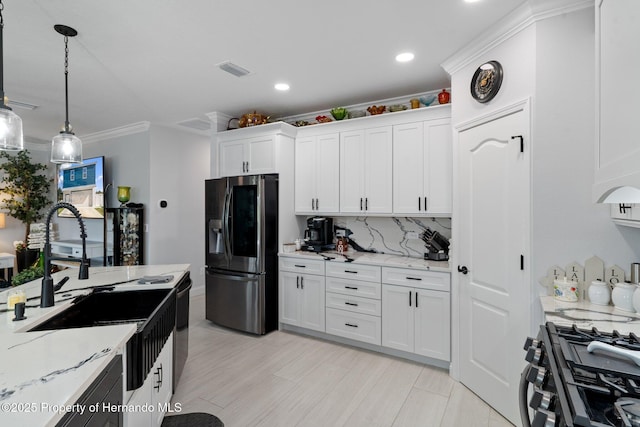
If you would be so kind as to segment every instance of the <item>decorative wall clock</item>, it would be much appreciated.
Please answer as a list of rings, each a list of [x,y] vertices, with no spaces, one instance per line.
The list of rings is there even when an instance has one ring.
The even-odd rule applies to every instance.
[[[494,98],[500,89],[503,77],[503,70],[501,64],[497,61],[490,61],[481,65],[475,72],[471,80],[470,89],[472,95],[474,99],[481,103],[485,103]]]

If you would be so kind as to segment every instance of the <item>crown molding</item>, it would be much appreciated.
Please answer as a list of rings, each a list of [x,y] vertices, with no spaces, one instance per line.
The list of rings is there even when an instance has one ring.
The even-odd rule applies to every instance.
[[[475,38],[473,42],[467,45],[445,60],[441,65],[446,72],[452,75],[472,62],[477,62],[479,58],[484,57],[489,52],[512,37],[539,21],[563,14],[570,13],[590,7],[594,7],[593,0],[529,0],[506,16],[497,23]]]
[[[108,130],[98,132],[81,136],[81,140],[83,144],[89,144],[99,142],[105,140],[149,131],[150,127],[150,122],[144,121]]]

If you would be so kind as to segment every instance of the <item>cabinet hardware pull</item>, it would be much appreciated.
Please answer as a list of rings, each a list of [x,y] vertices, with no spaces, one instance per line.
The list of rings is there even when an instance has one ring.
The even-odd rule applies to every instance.
[[[348,323],[345,323],[345,327],[346,326],[357,328],[359,326],[357,325],[352,324]]]
[[[364,199],[360,198],[360,210],[363,210],[363,200]]]
[[[424,211],[426,212],[428,210],[427,207],[427,198],[425,195],[424,200]]]
[[[357,303],[345,302],[345,305],[348,305],[357,307],[358,305]]]
[[[521,135],[511,136],[512,141],[514,139],[519,139],[520,141],[520,152],[523,153],[524,151],[524,143],[523,136]]]
[[[408,277],[407,275],[406,279],[409,280],[421,281],[422,279],[423,278]]]
[[[520,270],[524,270],[524,255],[521,255],[520,258]]]
[[[296,276],[296,287],[299,288],[299,281],[300,277],[298,276]]]
[[[465,266],[458,266],[457,270],[463,274],[466,275],[468,272],[469,271],[467,267]]]
[[[365,198],[365,211],[368,210],[368,198]]]
[[[249,162],[247,160],[246,165],[246,171],[249,172],[250,170],[249,166]]]
[[[421,197],[418,197],[418,201],[419,211],[421,211]]]
[[[345,289],[356,290],[358,290],[358,288],[356,287],[345,286]]]
[[[418,293],[419,292],[415,291],[415,307],[418,308]]]
[[[304,277],[301,277],[300,280],[300,285],[301,289],[304,289],[304,285],[303,283]]]
[[[356,271],[349,270],[345,270],[344,269],[345,273],[358,274],[358,272]]]
[[[301,265],[295,264],[294,266],[298,268],[306,268],[306,265]]]
[[[314,207],[314,200],[312,197],[312,202],[311,207],[312,205],[312,210],[316,209]]]
[[[319,200],[317,197],[315,200],[316,206],[316,210],[319,210]]]
[[[409,294],[409,305],[411,308],[412,304],[412,291],[410,291]]]

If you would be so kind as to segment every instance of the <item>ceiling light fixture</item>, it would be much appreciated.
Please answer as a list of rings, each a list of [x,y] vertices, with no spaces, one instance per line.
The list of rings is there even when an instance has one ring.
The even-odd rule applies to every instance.
[[[22,126],[22,119],[12,111],[10,107],[6,105],[7,101],[4,94],[3,75],[3,30],[4,26],[3,13],[4,6],[1,0],[0,1],[0,150],[9,151],[19,151],[24,149],[23,133]]]
[[[395,58],[397,62],[408,62],[414,59],[414,54],[410,52],[405,52],[398,54]]]
[[[70,27],[63,25],[54,25],[55,31],[64,36],[65,52],[64,72],[65,76],[65,121],[63,129],[59,134],[53,137],[52,142],[51,163],[78,163],[82,162],[82,147],[81,140],[72,132],[72,128],[69,122],[68,93],[68,38],[73,37],[77,35],[77,31]]]
[[[291,88],[290,87],[287,83],[278,83],[274,86],[276,90],[281,91],[287,91]]]

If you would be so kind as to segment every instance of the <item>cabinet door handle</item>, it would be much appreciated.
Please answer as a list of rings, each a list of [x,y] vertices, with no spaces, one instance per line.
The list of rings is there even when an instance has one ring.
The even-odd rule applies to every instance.
[[[358,273],[357,271],[348,270],[344,270],[345,273],[355,274],[359,274]]]
[[[354,290],[358,290],[358,288],[357,287],[345,286],[345,289]]]
[[[365,211],[369,210],[368,209],[368,198],[365,198]]]
[[[358,325],[347,323],[345,323],[345,326],[356,328],[358,327]]]
[[[412,304],[412,291],[410,291],[409,294],[409,305],[411,308]]]
[[[298,276],[296,276],[296,287],[299,288],[299,283],[300,277]]]
[[[363,208],[363,200],[364,199],[360,198],[360,209],[362,212]]]
[[[319,210],[319,200],[317,197],[315,200],[316,208],[316,210]]]
[[[303,281],[304,277],[300,277],[300,288],[303,289],[304,289],[304,286]]]
[[[357,307],[358,305],[357,303],[345,302],[345,305],[353,306]]]
[[[418,308],[418,293],[419,292],[415,291],[415,307]]]
[[[249,167],[249,163],[247,160],[246,165],[246,172],[249,172],[250,168]]]
[[[306,265],[301,265],[295,264],[294,266],[298,268],[306,268]]]
[[[427,207],[427,198],[425,195],[424,200],[424,211],[426,212],[428,210]]]
[[[421,197],[418,197],[418,201],[419,211],[421,211]]]

